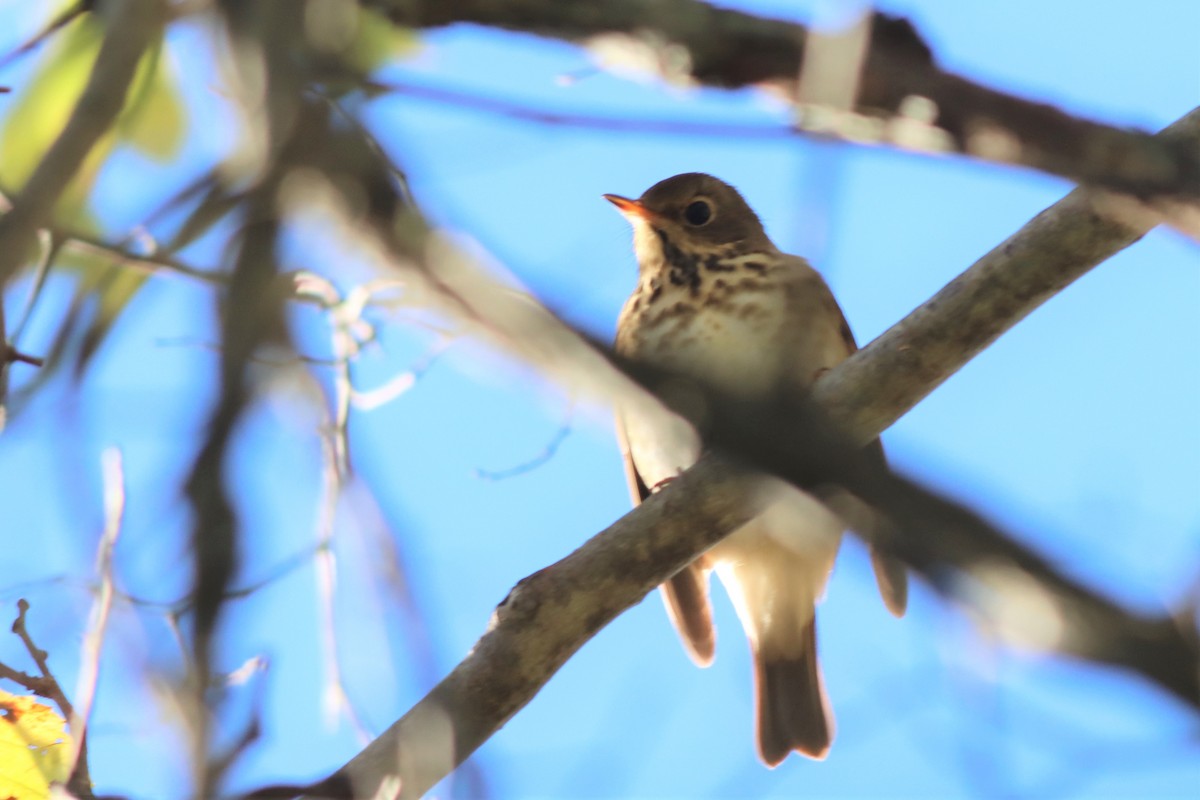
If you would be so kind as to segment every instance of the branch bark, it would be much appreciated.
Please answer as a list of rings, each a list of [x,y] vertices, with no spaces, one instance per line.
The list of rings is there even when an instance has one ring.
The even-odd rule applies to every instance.
[[[925,303],[826,376],[815,388],[815,397],[840,427],[862,442],[871,441],[970,360],[1045,301],[1103,261],[1137,241],[1159,221],[1154,213],[1131,215],[1122,206],[1114,206],[1108,193],[1077,189],[1041,213],[966,270]],[[1160,132],[1156,138],[1180,148],[1200,151],[1200,111],[1198,107]]]
[[[943,593],[996,617],[1014,600],[1032,593],[1048,607],[1049,630],[1036,619],[1014,633],[1028,644],[1132,670],[1200,710],[1200,643],[1191,622],[1132,614],[1069,577],[974,514],[899,477],[873,471],[859,459],[851,441],[869,441],[1007,329],[1096,264],[1134,242],[1148,230],[1110,219],[1089,191],[1079,190],[1040,214],[903,321],[823,379],[816,399],[834,414],[843,433],[835,433],[819,414],[760,407],[750,413],[731,399],[705,393],[714,423],[705,433],[712,446],[804,486],[832,481],[884,512],[900,531],[880,526],[873,535]],[[712,452],[690,470],[566,559],[520,582],[498,608],[489,629],[466,659],[421,702],[341,769],[307,790],[310,796],[369,796],[386,782],[399,780],[402,797],[419,797],[515,714],[589,637],[705,549],[754,515],[755,475]],[[1193,147],[1200,142],[1200,111],[1193,112],[1159,135]],[[657,376],[643,371],[641,377],[651,389]]]
[[[932,101],[933,122],[944,135],[937,140],[914,139],[886,126],[878,128],[878,140],[921,149],[943,149],[991,161],[1024,166],[1144,199],[1160,195],[1193,203],[1200,199],[1200,152],[1142,132],[1106,125],[1071,115],[1055,107],[1000,92],[939,68],[928,46],[908,20],[875,13],[853,110],[870,116],[904,119],[914,97]],[[431,28],[467,23],[558,39],[587,46],[614,34],[624,38],[629,50],[649,51],[672,76],[724,89],[764,84],[781,88],[793,98],[812,33],[799,24],[713,7],[696,0],[609,0],[603,3],[536,0],[500,4],[487,0],[359,0],[365,6],[379,10],[396,24],[414,28]],[[841,136],[837,122],[830,128],[823,120],[819,133]],[[863,125],[854,125],[856,138],[863,135]]]

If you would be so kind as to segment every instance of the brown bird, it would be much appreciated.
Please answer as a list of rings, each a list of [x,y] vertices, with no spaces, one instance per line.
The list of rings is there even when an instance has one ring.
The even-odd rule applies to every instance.
[[[707,174],[691,173],[671,177],[650,188],[637,200],[605,194],[632,224],[640,280],[619,317],[615,348],[623,355],[755,400],[780,391],[803,395],[821,375],[857,350],[849,326],[824,280],[803,258],[783,253],[770,241],[757,215],[733,187]],[[717,571],[748,637],[755,664],[757,739],[761,759],[773,768],[794,749],[817,760],[826,757],[833,735],[833,719],[818,663],[814,608],[832,571],[844,524],[816,500],[779,480],[764,479],[772,494],[765,511],[719,543],[661,587],[669,616],[694,662],[707,667],[714,656],[715,635],[708,595],[710,571]],[[694,428],[681,418],[635,404],[618,408],[618,430],[634,505],[698,460],[703,445]],[[873,551],[873,564],[884,603],[898,617],[905,612],[908,580],[902,566]],[[882,447],[875,441],[870,450],[882,460]]]

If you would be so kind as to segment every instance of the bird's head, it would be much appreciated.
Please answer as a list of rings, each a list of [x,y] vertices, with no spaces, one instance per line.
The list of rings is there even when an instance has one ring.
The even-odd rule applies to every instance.
[[[634,225],[635,247],[640,262],[647,263],[661,259],[664,238],[672,246],[688,252],[711,253],[734,247],[743,252],[767,252],[774,249],[757,216],[735,188],[715,177],[701,173],[684,173],[664,180],[654,185],[635,201],[612,193],[603,195]]]

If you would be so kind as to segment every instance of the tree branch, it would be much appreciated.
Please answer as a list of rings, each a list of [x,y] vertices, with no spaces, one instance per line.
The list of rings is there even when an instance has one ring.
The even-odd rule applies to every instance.
[[[61,685],[49,668],[47,653],[36,646],[27,628],[26,617],[31,605],[22,597],[18,602],[18,615],[11,627],[12,632],[19,637],[41,673],[38,677],[26,675],[0,663],[0,676],[13,680],[31,691],[54,702],[58,706],[72,733],[74,752],[67,785],[71,793],[82,800],[93,797],[87,756],[86,735],[75,706],[71,703]]]
[[[1145,199],[1158,195],[1195,202],[1200,198],[1200,152],[1141,132],[1106,125],[1073,116],[1056,108],[997,91],[940,69],[927,45],[908,20],[875,13],[854,108],[861,115],[908,118],[913,99],[924,98],[919,122],[933,122],[945,136],[915,140],[885,126],[876,126],[875,140],[921,149],[943,149],[991,161],[1024,166]],[[628,51],[649,52],[669,78],[684,79],[715,87],[734,88],[763,84],[781,88],[793,98],[812,33],[799,24],[713,7],[696,0],[609,0],[603,3],[535,0],[500,4],[487,0],[359,0],[365,6],[378,9],[396,24],[416,28],[434,28],[460,23],[471,23],[593,46],[602,41],[610,52],[614,34]],[[811,119],[801,117],[800,127],[840,137],[846,128],[826,113]],[[854,123],[856,137],[863,136],[863,125]]]
[[[904,479],[871,469],[845,437],[860,442],[873,438],[987,344],[1088,269],[1139,238],[1145,231],[1106,219],[1087,191],[1076,191],[1039,216],[856,357],[831,371],[818,387],[818,400],[835,414],[845,433],[837,433],[812,409],[795,412],[794,403],[749,407],[695,385],[681,391],[702,394],[712,423],[704,432],[710,445],[804,486],[837,483],[885,514],[891,524],[866,525],[873,541],[899,556],[942,593],[982,611],[1020,642],[1135,671],[1195,708],[1200,708],[1200,648],[1193,622],[1132,614],[1086,587],[976,515]],[[362,796],[399,777],[404,797],[419,797],[507,721],[590,636],[713,543],[754,515],[757,477],[711,453],[689,471],[564,560],[518,583],[471,654],[421,702],[334,775],[308,789],[310,796]],[[562,338],[547,345],[546,330],[528,319],[500,324],[519,350],[565,360],[579,355]],[[1194,146],[1200,141],[1200,112],[1193,112],[1160,135]],[[1037,618],[1012,613],[1015,602],[1033,597],[1046,614]],[[457,300],[480,314],[480,298],[454,283]],[[664,376],[627,364],[652,390]],[[677,376],[668,382],[680,391]]]

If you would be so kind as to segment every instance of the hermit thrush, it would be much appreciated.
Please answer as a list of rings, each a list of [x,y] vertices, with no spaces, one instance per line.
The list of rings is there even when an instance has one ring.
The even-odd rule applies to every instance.
[[[688,172],[657,183],[637,200],[605,195],[633,225],[639,283],[620,314],[616,339],[618,353],[751,399],[789,391],[801,397],[821,374],[857,350],[849,326],[824,280],[803,258],[783,253],[772,244],[756,214],[733,187],[709,175]],[[750,643],[755,664],[757,739],[761,760],[774,767],[793,749],[818,760],[827,754],[833,735],[832,713],[817,660],[814,607],[830,574],[843,530],[840,520],[813,498],[781,483],[764,511],[661,586],[668,613],[693,660],[702,667],[712,663],[716,638],[708,598],[708,574],[715,569],[729,594]],[[618,409],[618,428],[634,504],[698,460],[703,444],[691,425],[629,406]],[[905,612],[907,578],[901,566],[873,552],[876,577],[886,605],[897,617]],[[870,448],[882,460],[882,450],[876,441]]]

